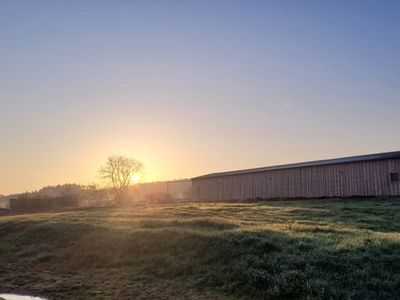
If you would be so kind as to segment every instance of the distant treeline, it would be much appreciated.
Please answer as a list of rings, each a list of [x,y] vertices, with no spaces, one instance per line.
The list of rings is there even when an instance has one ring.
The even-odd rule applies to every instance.
[[[4,196],[1,200],[0,206],[4,208],[8,208],[15,211],[43,211],[69,207],[91,207],[121,205],[127,205],[135,203],[159,203],[171,201],[181,201],[190,199],[191,191],[191,180],[178,180],[180,181],[159,182],[138,184],[130,187],[123,196],[115,194],[111,188],[102,188],[94,185],[86,186],[74,184],[68,184],[53,186],[49,186],[35,192],[16,195]]]

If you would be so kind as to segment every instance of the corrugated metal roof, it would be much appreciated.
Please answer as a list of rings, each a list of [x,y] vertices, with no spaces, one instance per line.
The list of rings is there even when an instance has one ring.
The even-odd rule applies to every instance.
[[[256,168],[239,170],[223,172],[213,173],[200,176],[191,179],[199,179],[215,177],[241,174],[263,172],[268,171],[289,169],[296,168],[312,167],[319,166],[337,164],[351,163],[355,162],[374,161],[378,160],[395,159],[400,158],[400,151],[396,151],[394,152],[390,152],[357,156],[352,156],[350,157],[321,160],[306,162],[288,164]]]

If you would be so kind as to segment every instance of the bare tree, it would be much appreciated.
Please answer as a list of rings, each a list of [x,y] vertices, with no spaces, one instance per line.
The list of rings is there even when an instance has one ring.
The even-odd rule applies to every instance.
[[[100,172],[101,177],[105,180],[112,186],[118,195],[124,193],[131,182],[131,177],[135,174],[140,173],[143,169],[143,165],[140,161],[130,158],[123,156],[110,156],[107,160],[104,166],[101,167]]]

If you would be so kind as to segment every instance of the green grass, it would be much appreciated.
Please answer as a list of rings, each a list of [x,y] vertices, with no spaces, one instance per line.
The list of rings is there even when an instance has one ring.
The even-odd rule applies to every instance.
[[[246,204],[196,203],[169,205],[140,205],[127,208],[78,209],[52,213],[0,217],[0,292],[24,292],[47,296],[51,299],[152,299],[157,298],[211,299],[234,298],[255,299],[400,299],[400,198],[387,199],[347,199],[263,202]]]

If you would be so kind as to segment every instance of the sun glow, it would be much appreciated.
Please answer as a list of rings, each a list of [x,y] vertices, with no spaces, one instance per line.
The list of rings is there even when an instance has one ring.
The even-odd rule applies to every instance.
[[[138,174],[133,174],[131,177],[131,182],[134,184],[138,183],[140,180],[140,175]]]

